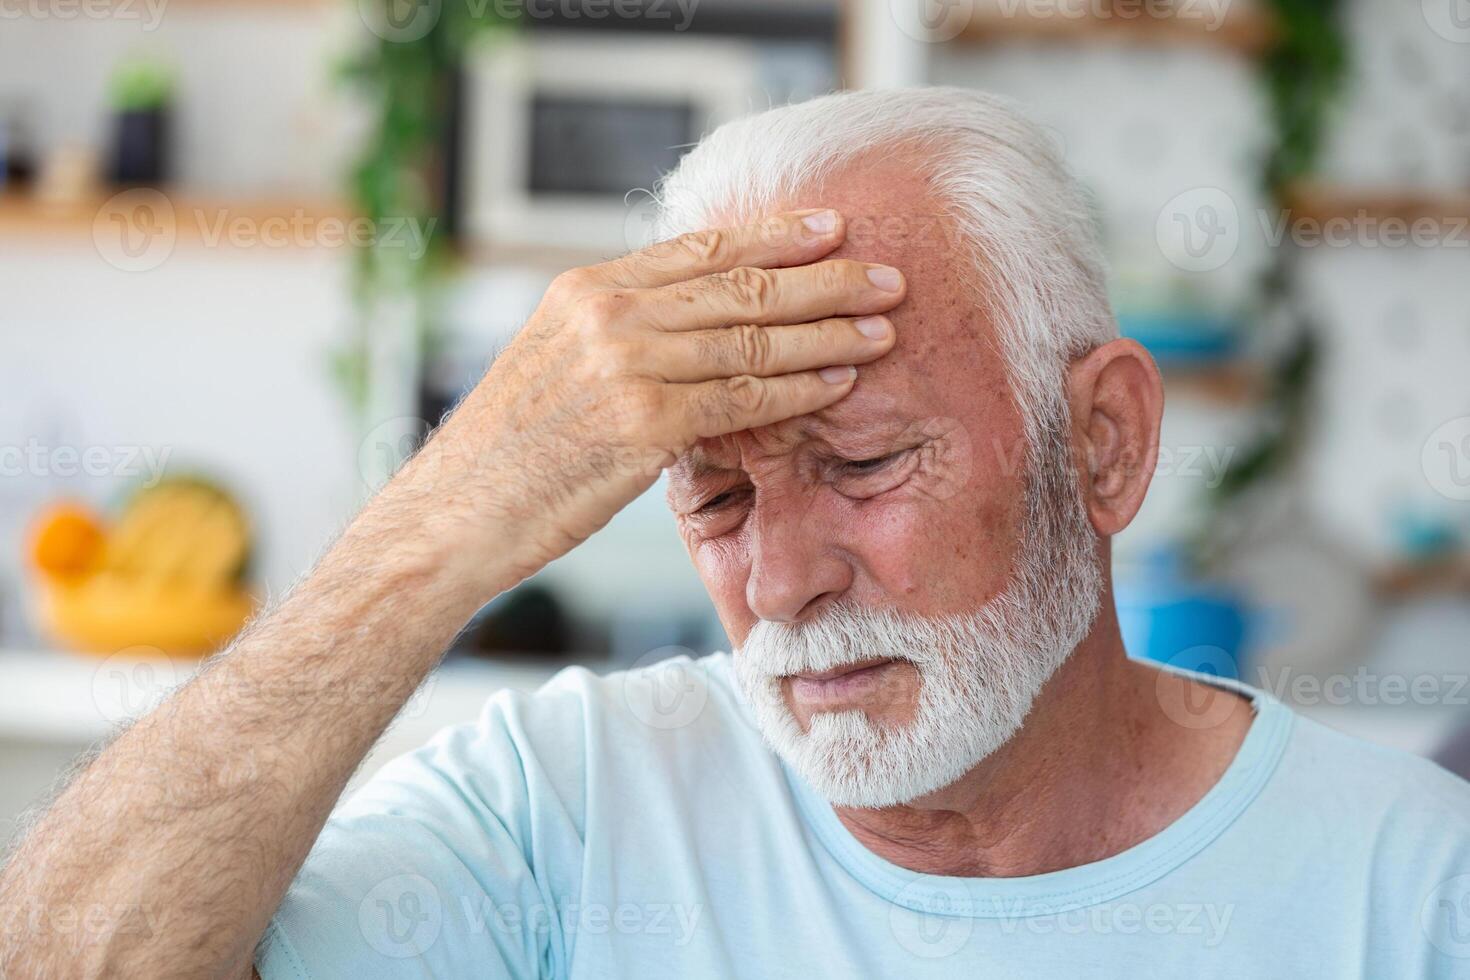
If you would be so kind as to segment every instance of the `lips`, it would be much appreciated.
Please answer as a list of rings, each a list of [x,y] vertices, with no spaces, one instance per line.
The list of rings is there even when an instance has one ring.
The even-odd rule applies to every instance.
[[[893,658],[871,658],[846,664],[824,671],[789,675],[784,680],[792,702],[808,711],[841,711],[870,706],[879,702],[891,672],[902,665]]]
[[[806,672],[789,676],[793,679],[812,681],[827,681],[894,662],[894,658],[870,658],[865,660],[855,661],[822,672]]]

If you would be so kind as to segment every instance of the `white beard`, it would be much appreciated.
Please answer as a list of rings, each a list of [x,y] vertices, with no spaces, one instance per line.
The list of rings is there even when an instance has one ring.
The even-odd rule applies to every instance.
[[[1046,450],[1032,456],[1027,489],[1027,531],[1009,587],[973,613],[930,617],[848,604],[831,606],[810,622],[758,622],[734,656],[736,678],[765,740],[789,767],[834,805],[874,808],[906,803],[954,783],[1018,732],[1039,691],[1091,628],[1103,584],[1094,534],[1083,511],[1063,443],[1059,454],[1054,433]],[[880,726],[860,710],[814,712],[805,732],[787,705],[782,688],[783,677],[880,657],[907,661],[917,669],[921,684],[913,719],[901,726]]]

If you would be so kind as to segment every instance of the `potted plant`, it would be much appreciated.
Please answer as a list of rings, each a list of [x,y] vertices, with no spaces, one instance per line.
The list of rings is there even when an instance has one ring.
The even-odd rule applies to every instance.
[[[110,79],[108,97],[112,114],[108,176],[113,184],[125,186],[145,185],[157,186],[170,177],[170,107],[173,91],[173,76],[167,68],[155,61],[135,60],[120,64]]]

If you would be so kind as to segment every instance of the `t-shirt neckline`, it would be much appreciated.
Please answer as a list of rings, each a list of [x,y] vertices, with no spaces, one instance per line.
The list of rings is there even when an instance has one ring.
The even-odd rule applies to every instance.
[[[864,847],[841,822],[832,807],[783,763],[787,779],[806,825],[849,874],[872,892],[898,906],[928,914],[997,919],[1059,914],[1108,902],[1160,879],[1204,849],[1246,810],[1272,776],[1287,744],[1294,716],[1283,704],[1264,692],[1238,682],[1174,668],[1167,668],[1201,681],[1248,697],[1256,715],[1228,768],[1206,794],[1175,821],[1155,835],[1115,855],[1083,865],[1030,876],[998,878],[929,875],[895,865]]]

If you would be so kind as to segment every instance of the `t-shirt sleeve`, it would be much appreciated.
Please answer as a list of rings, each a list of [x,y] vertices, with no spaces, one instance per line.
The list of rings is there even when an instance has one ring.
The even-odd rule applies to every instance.
[[[457,975],[461,964],[475,962],[477,976],[522,978],[565,975],[568,952],[562,918],[579,893],[582,844],[581,762],[585,758],[580,699],[550,689],[532,699],[506,692],[493,697],[476,723],[447,729],[422,749],[389,763],[331,817],[287,893],[255,953],[261,980],[408,978]],[[555,772],[543,765],[543,758],[556,760]]]

